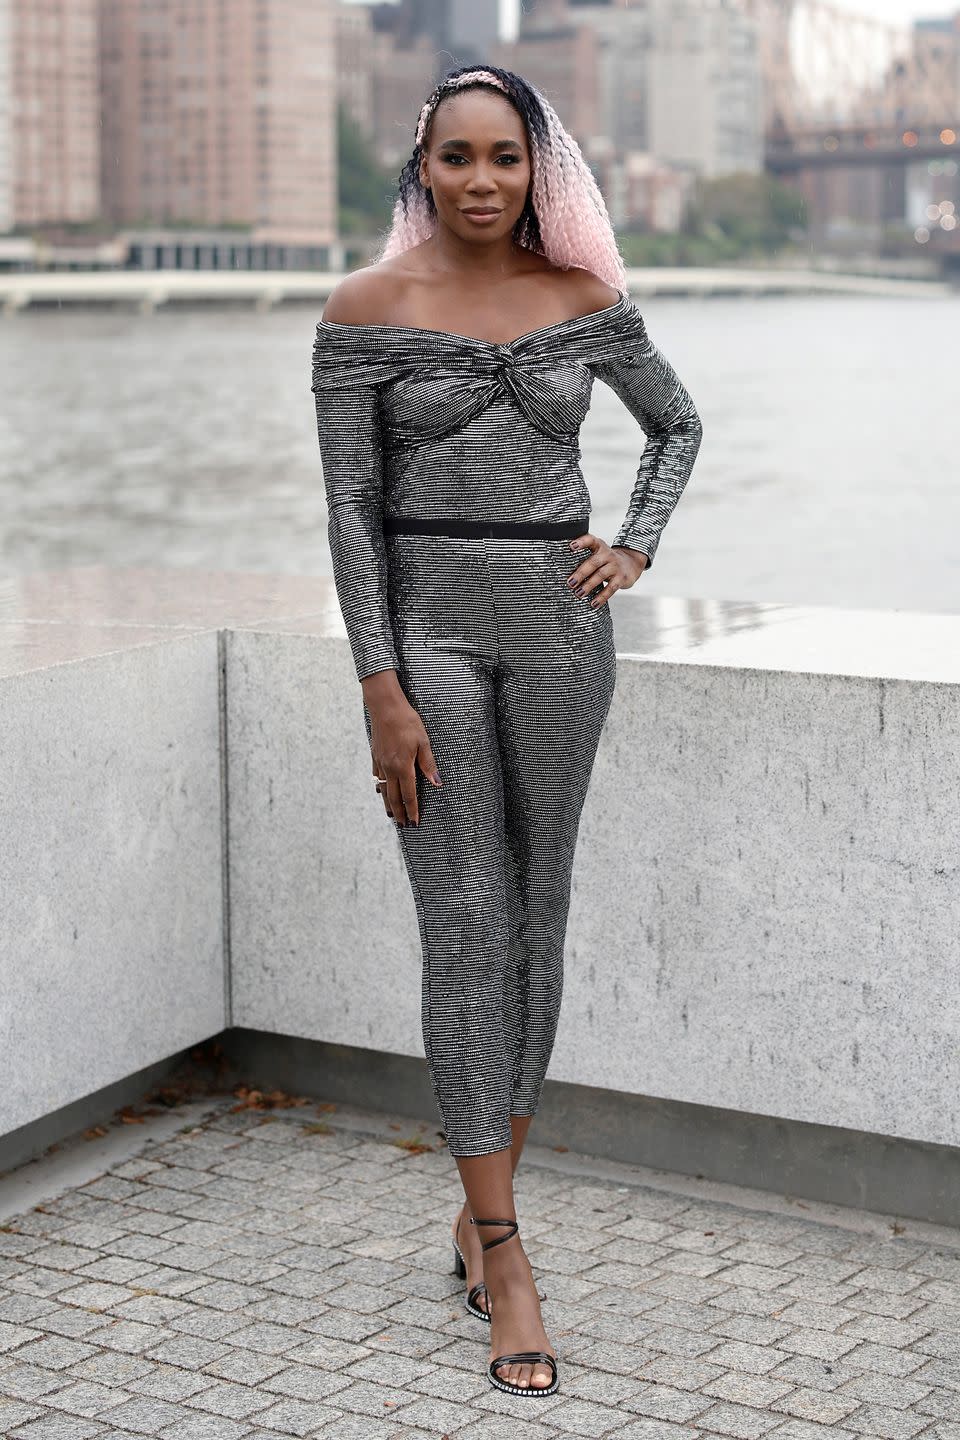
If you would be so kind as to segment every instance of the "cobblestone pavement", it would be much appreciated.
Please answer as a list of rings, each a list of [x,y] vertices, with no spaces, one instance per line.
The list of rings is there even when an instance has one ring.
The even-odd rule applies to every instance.
[[[501,1395],[486,1380],[490,1330],[463,1310],[464,1285],[453,1276],[449,1231],[461,1197],[455,1165],[430,1127],[327,1107],[238,1113],[232,1097],[214,1101],[204,1121],[139,1149],[92,1180],[9,1218],[0,1232],[0,1433],[9,1440],[116,1440],[272,1440],[319,1435],[344,1440],[529,1440],[615,1436],[619,1440],[759,1440],[960,1440],[960,1231],[934,1241],[923,1227],[845,1212],[842,1223],[802,1214],[824,1207],[730,1202],[697,1192],[694,1180],[631,1183],[632,1167],[606,1165],[585,1174],[531,1145],[517,1174],[517,1215],[542,1294],[544,1319],[559,1361],[562,1389],[541,1401]]]

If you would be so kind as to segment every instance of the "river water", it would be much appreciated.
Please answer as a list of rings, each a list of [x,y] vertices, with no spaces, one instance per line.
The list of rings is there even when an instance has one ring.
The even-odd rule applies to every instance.
[[[646,300],[641,303],[651,337],[671,360],[696,402],[705,427],[702,450],[686,490],[665,531],[653,569],[637,583],[644,594],[960,612],[960,381],[956,350],[960,297],[902,298],[828,296]],[[297,304],[260,314],[245,308],[167,309],[148,315],[120,309],[28,311],[0,319],[3,402],[0,420],[0,568],[7,574],[85,564],[184,566],[300,574],[329,573],[325,509],[310,378],[310,355],[318,306]],[[611,541],[623,515],[644,439],[615,394],[598,381],[582,436],[583,470],[594,500],[592,529]]]

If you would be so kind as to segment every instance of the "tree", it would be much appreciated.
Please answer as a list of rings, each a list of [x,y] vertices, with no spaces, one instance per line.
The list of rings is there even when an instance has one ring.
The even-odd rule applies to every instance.
[[[377,162],[371,143],[356,124],[343,104],[338,107],[338,196],[340,233],[366,235],[384,228],[390,220],[395,181]]]
[[[713,231],[734,242],[741,252],[774,253],[796,237],[796,231],[806,229],[806,209],[803,197],[795,190],[769,175],[738,172],[708,180],[698,181],[684,227],[687,234],[708,235]]]

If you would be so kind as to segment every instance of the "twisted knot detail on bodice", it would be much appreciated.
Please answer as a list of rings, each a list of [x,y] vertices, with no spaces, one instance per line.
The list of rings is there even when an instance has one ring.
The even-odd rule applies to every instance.
[[[399,441],[414,439],[434,441],[463,427],[497,400],[509,399],[540,433],[567,444],[575,444],[589,398],[570,376],[573,370],[583,380],[590,364],[613,358],[636,363],[650,346],[641,315],[625,294],[607,308],[530,332],[506,344],[441,331],[402,326],[319,323],[313,352],[313,392],[359,385],[375,386],[404,379],[429,390],[431,404],[417,406],[408,425],[394,417],[386,422],[387,435]]]

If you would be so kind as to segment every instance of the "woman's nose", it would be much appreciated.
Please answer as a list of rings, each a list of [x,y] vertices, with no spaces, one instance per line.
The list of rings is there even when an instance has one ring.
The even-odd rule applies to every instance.
[[[481,170],[475,170],[467,188],[474,189],[480,188],[487,191],[496,189],[496,181],[495,177]]]

